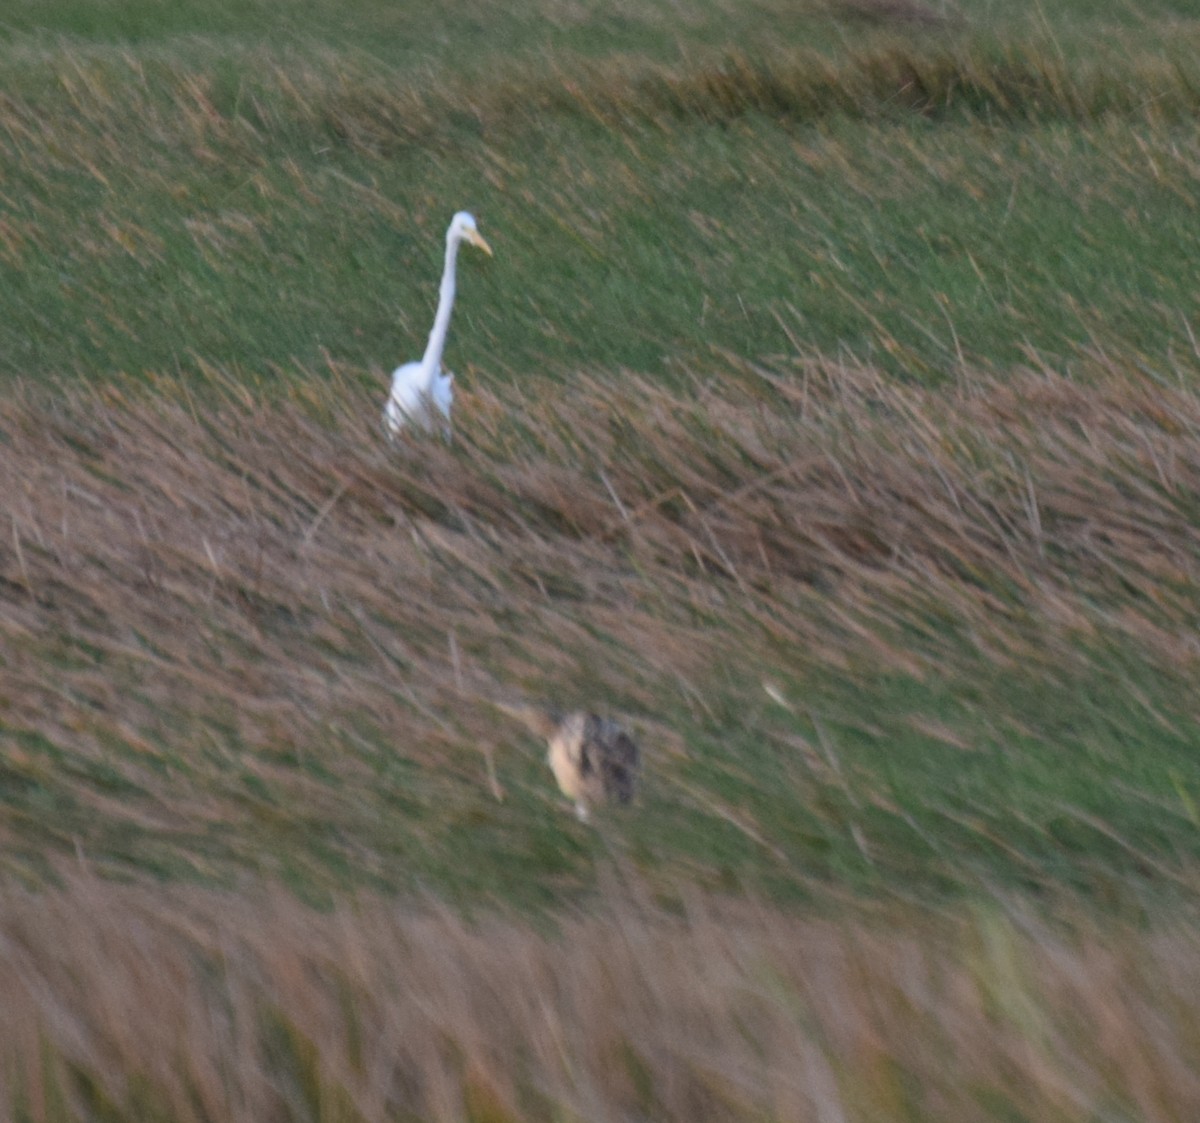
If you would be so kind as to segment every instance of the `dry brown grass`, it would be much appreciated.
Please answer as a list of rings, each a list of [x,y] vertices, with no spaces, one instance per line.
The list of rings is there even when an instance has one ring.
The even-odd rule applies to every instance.
[[[179,811],[164,745],[193,746],[174,766],[223,772],[236,745],[310,752],[327,741],[386,742],[419,763],[476,775],[477,759],[460,748],[494,741],[494,713],[471,699],[522,696],[567,703],[597,698],[644,716],[682,705],[704,713],[714,674],[739,664],[752,679],[781,665],[943,672],[967,648],[999,665],[1076,658],[1079,639],[1134,643],[1170,671],[1194,666],[1200,402],[1193,392],[1095,359],[1077,381],[1033,368],[1004,381],[965,374],[958,390],[907,388],[864,368],[798,361],[769,371],[728,359],[717,376],[676,393],[631,377],[614,387],[580,376],[568,390],[466,392],[454,441],[390,449],[374,427],[378,401],[343,374],[272,401],[225,383],[197,398],[181,383],[46,391],[25,387],[0,406],[0,485],[9,502],[0,555],[7,666],[3,707],[5,725],[110,761],[112,739],[138,749],[114,763],[160,794],[168,820]]]
[[[1178,29],[1178,54],[1117,41],[1091,44],[1081,56],[1066,57],[1053,40],[1022,38],[992,42],[953,35],[966,22],[913,0],[855,0],[830,7],[887,28],[913,28],[916,34],[899,37],[884,33],[832,53],[760,39],[753,47],[699,48],[672,64],[635,53],[594,59],[563,51],[531,65],[526,57],[491,56],[482,68],[413,81],[410,71],[381,70],[376,54],[250,49],[238,57],[247,75],[232,101],[198,43],[196,58],[164,60],[109,47],[19,55],[13,68],[49,68],[56,81],[0,100],[0,122],[17,155],[33,154],[51,178],[81,164],[102,183],[104,167],[121,168],[128,120],[137,120],[154,147],[144,151],[148,174],[158,174],[162,151],[187,151],[203,165],[217,164],[223,151],[252,163],[268,138],[301,132],[377,153],[410,146],[453,146],[464,134],[496,140],[550,114],[597,120],[611,127],[636,121],[671,127],[681,118],[720,122],[752,112],[802,121],[841,118],[887,119],[910,113],[966,112],[990,120],[1103,120],[1108,114],[1155,122],[1191,119],[1197,105],[1197,89],[1186,47],[1192,28]],[[147,232],[131,229],[105,233],[130,253]]]
[[[1200,946],[1194,926],[1182,921],[1141,928],[1117,921],[1105,931],[1072,914],[1049,923],[1000,907],[938,919],[901,910],[838,920],[796,918],[765,907],[694,897],[675,915],[612,892],[591,915],[565,918],[551,935],[504,917],[470,925],[447,911],[417,912],[372,897],[343,902],[330,914],[314,914],[289,897],[124,887],[71,876],[61,891],[37,896],[7,890],[0,911],[0,1098],[23,1119],[324,1120],[529,1120],[596,1119],[854,1121],[1192,1119],[1200,1109],[1196,1027],[1200,1009]]]
[[[862,643],[908,664],[937,649],[937,634],[916,636],[909,658],[885,645],[931,610],[964,623],[979,642],[1020,647],[1026,622],[1040,634],[1113,628],[1187,662],[1193,650],[1183,623],[1196,579],[1200,404],[1194,392],[1094,358],[1077,379],[1033,368],[1003,380],[965,372],[958,389],[906,387],[867,368],[813,361],[760,369],[730,358],[679,393],[630,377],[614,387],[580,376],[570,388],[466,393],[454,442],[388,448],[373,425],[378,402],[344,380],[300,388],[284,403],[232,388],[195,397],[179,382],[48,393],[27,388],[3,405],[0,482],[10,503],[2,575],[8,586],[5,627],[30,643],[66,633],[94,644],[115,660],[189,677],[200,693],[227,694],[241,712],[248,684],[263,676],[263,696],[311,700],[314,689],[332,699],[361,686],[335,673],[344,664],[402,665],[423,690],[447,686],[451,634],[463,653],[519,649],[517,683],[528,686],[583,627],[615,648],[611,671],[618,694],[639,696],[626,671],[636,651],[652,673],[695,675],[713,660],[703,630],[737,620],[749,651],[769,637],[839,662]],[[470,687],[493,685],[473,658],[458,666]]]
[[[392,883],[378,846],[394,813],[453,834],[504,788],[558,806],[536,745],[497,717],[489,699],[594,707],[631,718],[646,746],[650,793],[693,802],[777,853],[751,821],[688,776],[690,730],[733,735],[744,707],[769,704],[760,684],[835,672],[848,683],[887,673],[955,683],[1014,669],[1046,680],[1121,646],[1183,684],[1194,671],[1200,480],[1200,398],[1098,357],[1075,379],[1032,368],[1003,381],[964,372],[959,388],[908,388],[864,368],[793,360],[767,371],[730,358],[679,393],[630,377],[614,386],[580,375],[569,389],[465,391],[455,441],[388,447],[374,424],[380,402],[345,370],[267,398],[217,376],[199,396],[178,381],[55,391],[24,387],[0,406],[0,479],[8,514],[0,552],[5,669],[0,696],[5,742],[5,860],[11,873],[35,877],[45,853],[66,852],[118,868],[158,868],[168,842],[173,871],[220,878],[236,867],[264,870],[261,838],[273,835],[290,877],[316,831],[336,862]],[[816,751],[804,751],[818,776],[840,785]],[[913,726],[939,737],[933,712]],[[381,789],[404,804],[380,808]]]

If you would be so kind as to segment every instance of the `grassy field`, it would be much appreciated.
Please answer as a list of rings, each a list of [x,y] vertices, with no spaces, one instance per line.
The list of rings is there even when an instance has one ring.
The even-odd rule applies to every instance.
[[[1195,338],[1200,16],[1177,4],[831,2],[504,6],[114,1],[7,5],[0,29],[0,482],[9,516],[0,527],[0,908],[0,1111],[21,1119],[396,1119],[1167,1120],[1197,1115],[1195,893],[1200,824],[1196,681],[1200,523],[1200,351]],[[595,706],[631,725],[648,762],[639,802],[587,828],[570,816],[532,739],[493,702]],[[474,209],[496,256],[464,253],[447,363],[459,374],[454,441],[384,442],[377,422],[391,366],[420,354],[433,313],[444,225],[456,208]]]

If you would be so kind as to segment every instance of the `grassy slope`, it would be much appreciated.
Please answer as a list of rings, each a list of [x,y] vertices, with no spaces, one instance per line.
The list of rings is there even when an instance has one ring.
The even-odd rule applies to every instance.
[[[786,372],[788,353],[853,354],[909,381],[970,381],[1034,355],[1066,372],[1110,348],[1124,365],[1190,381],[1193,191],[1200,146],[1185,118],[1194,79],[1181,66],[1192,25],[1066,14],[1051,28],[1032,9],[1001,26],[986,5],[950,22],[838,19],[827,10],[730,9],[698,6],[681,22],[654,8],[612,19],[611,43],[581,14],[550,6],[539,67],[505,61],[506,44],[534,45],[515,16],[482,19],[364,6],[348,22],[320,4],[290,13],[268,43],[271,6],[116,7],[102,26],[65,6],[39,36],[15,15],[3,63],[16,91],[5,107],[2,362],[25,380],[224,370],[263,386],[338,375],[371,401],[389,359],[417,353],[429,318],[447,199],[477,208],[499,252],[491,262],[466,258],[452,348],[466,392],[510,386],[536,399],[558,382],[609,381],[631,367],[669,386],[746,379],[738,355]],[[1005,672],[954,637],[954,612],[934,604],[932,630],[946,641],[935,669],[849,673],[835,641],[825,662],[784,646],[767,666],[807,700],[794,734],[815,744],[830,736],[901,795],[902,816],[863,811],[879,850],[931,885],[994,877],[1090,883],[1093,846],[1124,870],[1130,847],[1104,842],[1070,810],[1108,824],[1121,840],[1146,834],[1156,855],[1191,853],[1189,714],[1165,723],[1155,716],[1176,700],[1151,651],[1083,656],[1045,678],[1055,650]],[[702,783],[794,839],[796,866],[867,888],[895,881],[856,837],[855,800],[826,810],[775,788],[764,733],[748,720],[768,708],[757,671],[714,668],[702,686],[711,703],[699,728],[671,697],[612,697],[611,704],[671,716],[698,751]],[[196,866],[213,874],[294,842],[288,830],[225,843]],[[706,863],[736,883],[760,862],[761,843],[728,821],[727,857]],[[354,876],[354,868],[310,840],[296,883]],[[461,839],[425,873],[382,856],[383,884],[446,880]],[[501,883],[513,838],[478,838],[480,885]],[[691,838],[692,799],[665,831],[681,853],[710,851],[712,823]],[[1155,765],[1133,804],[1109,782],[1110,770],[1125,775],[1153,746]],[[152,827],[122,861],[174,871]],[[980,824],[998,790],[1023,810],[1007,823]],[[740,787],[721,764],[731,744],[744,747]],[[1182,816],[1174,833],[1154,822],[1164,799]],[[555,688],[586,698],[590,670]],[[669,488],[673,470],[652,463],[645,477]],[[391,847],[384,813],[368,847]],[[1036,767],[1009,768],[1006,752],[1017,747]],[[729,54],[733,26],[754,55]],[[765,877],[779,889],[793,879],[767,864]],[[1022,643],[1045,647],[1035,616]],[[416,86],[403,50],[425,60]],[[765,46],[789,32],[806,47]],[[1011,834],[1013,851],[980,839]],[[187,695],[172,704],[187,724]]]
[[[617,869],[673,903],[696,887],[798,898],[824,888],[931,903],[982,892],[1077,893],[1102,906],[1191,897],[1200,830],[1193,679],[1200,468],[1194,344],[1197,27],[1173,6],[1019,5],[963,4],[964,23],[866,19],[795,5],[526,9],[312,4],[9,6],[0,54],[0,367],[16,388],[0,416],[0,478],[12,508],[3,539],[1,853],[7,875],[38,885],[66,858],[106,874],[226,884],[266,877],[328,905],[350,887],[542,906],[579,898]],[[599,703],[633,716],[651,754],[641,809],[597,833],[565,818],[529,740],[496,720],[484,699],[508,692]],[[477,210],[497,257],[464,257],[450,359],[462,378],[458,441],[399,456],[377,444],[373,423],[388,366],[419,353],[429,321],[445,218],[460,204]],[[498,804],[486,783],[489,753],[507,793]],[[1089,1119],[1084,1096],[1063,1117]]]
[[[324,354],[379,367],[418,352],[429,318],[447,206],[474,207],[504,251],[485,269],[468,266],[456,341],[494,377],[565,376],[578,367],[658,372],[716,347],[753,357],[806,346],[878,356],[894,368],[939,374],[963,357],[1004,367],[1030,347],[1061,357],[1087,339],[1125,338],[1159,358],[1189,344],[1193,149],[1178,128],[1146,126],[1191,110],[1190,78],[1170,61],[1189,58],[1191,29],[1114,31],[1094,20],[1017,48],[990,48],[976,27],[918,25],[895,47],[894,31],[795,9],[766,47],[781,14],[765,9],[734,39],[783,90],[753,101],[754,81],[726,62],[734,15],[715,7],[682,26],[654,11],[628,24],[619,63],[579,59],[596,28],[563,18],[539,39],[517,24],[429,18],[419,31],[363,22],[325,33],[321,22],[264,43],[254,7],[224,34],[193,38],[181,12],[153,5],[135,46],[44,43],[19,36],[7,53],[10,158],[4,180],[8,233],[0,281],[0,362],[6,372],[42,376],[194,369],[197,359],[256,372],[273,365],[314,367]],[[681,90],[678,111],[652,108],[655,59]],[[952,107],[925,125],[895,107],[913,99]],[[480,35],[479,52],[446,53],[459,22]],[[507,58],[508,44],[539,44],[537,65]],[[1113,97],[1122,114],[1113,122],[1073,120],[1095,114]],[[916,94],[904,58],[915,59],[930,88]],[[593,114],[624,117],[617,131]]]
[[[221,884],[216,897],[68,878],[62,895],[6,897],[0,1046],[20,1117],[168,1117],[378,1118],[402,1106],[432,1118],[594,1115],[963,1119],[1192,1117],[1193,940],[1144,929],[1145,907],[1194,901],[1200,798],[1194,694],[1200,497],[1200,362],[1194,340],[1197,27],[1180,5],[963,3],[949,23],[833,4],[563,6],[196,3],[7,5],[0,33],[0,371],[14,386],[0,406],[0,634],[0,863],[6,879],[41,887],[71,863],[112,878]],[[564,812],[527,734],[496,719],[488,697],[597,701],[630,717],[648,750],[647,788],[634,812],[585,830]],[[477,210],[497,258],[464,257],[450,358],[462,380],[456,444],[386,450],[374,426],[386,370],[425,341],[445,217],[460,204]],[[400,918],[348,889],[526,909],[600,898],[618,914],[572,928],[583,951],[498,922],[495,991],[485,950],[455,919]],[[950,904],[995,895],[1105,909],[1104,935],[1071,936]],[[704,890],[816,902],[840,915],[838,932],[749,911],[712,923],[695,903]],[[565,1006],[517,1017],[495,1041],[453,985],[473,968],[472,999],[514,1010],[549,978]],[[617,936],[631,950],[618,996],[654,996],[596,1026],[596,961]],[[333,910],[328,925],[257,894],[274,881]],[[724,972],[710,991],[670,980],[690,955]],[[430,983],[432,1022],[388,988],[413,975]],[[390,1046],[437,1035],[445,1051],[411,1056]],[[383,1052],[364,1068],[361,1026]]]
[[[102,869],[227,881],[244,871],[277,876],[316,900],[353,885],[542,904],[578,895],[618,853],[667,895],[688,883],[805,896],[817,885],[929,898],[998,886],[1138,897],[1176,890],[1198,851],[1194,711],[1190,697],[1200,416],[1196,395],[1138,375],[1128,356],[1092,363],[1079,386],[1047,372],[1012,375],[1014,386],[974,372],[963,388],[903,389],[872,369],[795,362],[772,368],[727,364],[679,391],[583,376],[540,399],[479,389],[461,404],[459,440],[395,455],[374,434],[376,400],[335,367],[333,384],[296,384],[293,404],[264,402],[233,384],[202,399],[173,378],[53,395],[28,391],[5,408],[0,485],[14,499],[5,569],[9,680],[2,701],[12,748],[5,780],[9,871],[37,881],[64,851]],[[609,706],[633,715],[650,751],[643,811],[618,817],[615,838],[564,820],[534,744],[498,719],[487,700],[516,696]],[[509,798],[497,804],[485,780],[490,757]]]
[[[790,353],[850,354],[908,379],[946,383],[1038,355],[1065,372],[1106,347],[1165,378],[1191,378],[1194,194],[1200,147],[1188,119],[1196,76],[1185,66],[1197,29],[1162,9],[1057,7],[1051,24],[1039,6],[964,5],[959,20],[864,18],[836,5],[694,6],[681,15],[652,7],[587,14],[548,3],[533,16],[446,6],[243,5],[213,4],[15,7],[5,26],[4,168],[0,359],[9,375],[31,380],[224,369],[262,385],[320,376],[330,363],[364,389],[380,386],[388,362],[418,353],[430,313],[447,200],[477,209],[499,252],[493,261],[465,259],[452,351],[470,389],[513,385],[534,396],[584,373],[605,382],[629,367],[668,385],[731,377],[728,355],[770,363]],[[969,685],[901,703],[908,687],[886,685],[833,711],[925,708],[968,714]],[[1080,685],[1078,727],[1094,709],[1089,688]],[[838,694],[837,672],[820,689]]]

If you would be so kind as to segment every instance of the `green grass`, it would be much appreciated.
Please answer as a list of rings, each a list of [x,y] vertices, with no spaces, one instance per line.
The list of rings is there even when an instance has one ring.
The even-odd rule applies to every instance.
[[[491,52],[428,63],[416,74],[400,59],[379,60],[353,45],[261,40],[269,6],[248,7],[232,40],[178,38],[186,6],[129,8],[149,29],[98,49],[72,39],[31,50],[19,36],[1,61],[13,92],[6,114],[5,233],[0,271],[0,373],[102,377],[121,371],[195,370],[201,361],[256,372],[320,365],[323,356],[380,369],[418,354],[431,315],[445,215],[458,205],[474,208],[502,251],[491,262],[466,262],[454,344],[492,378],[568,377],[574,369],[634,369],[662,376],[718,349],[756,358],[803,348],[868,357],[916,377],[944,377],[964,362],[1004,367],[1034,351],[1066,360],[1080,344],[1126,340],[1158,361],[1189,347],[1195,152],[1194,26],[1173,27],[1169,45],[1151,20],[1116,40],[1117,21],[1077,64],[1037,39],[992,47],[955,29],[924,27],[897,40],[870,26],[824,50],[761,45],[768,9],[746,21],[747,35],[696,33],[695,53],[669,61],[661,50],[588,63],[575,44],[547,38],[539,65],[504,60],[503,44],[529,41],[522,29],[499,25]],[[406,30],[372,27],[375,42],[410,42]],[[830,15],[800,10],[794,18],[825,27]],[[233,8],[204,13],[217,29]],[[703,27],[730,14],[701,9]]]

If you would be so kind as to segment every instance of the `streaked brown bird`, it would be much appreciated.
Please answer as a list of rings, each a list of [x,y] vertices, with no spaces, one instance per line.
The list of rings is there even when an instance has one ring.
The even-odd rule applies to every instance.
[[[529,706],[499,705],[503,711],[519,719],[533,732],[545,738],[548,744],[547,761],[561,790],[574,802],[577,818],[588,822],[591,807],[606,803],[629,804],[633,798],[640,765],[640,753],[637,744],[625,729],[615,722],[584,711],[574,711],[564,716]]]

